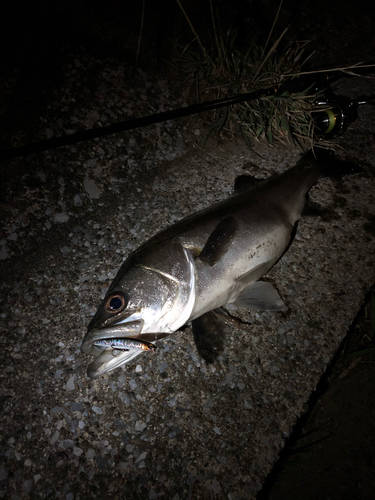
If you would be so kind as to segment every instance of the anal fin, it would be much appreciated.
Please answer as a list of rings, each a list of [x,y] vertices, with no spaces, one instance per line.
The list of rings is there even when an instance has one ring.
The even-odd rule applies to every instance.
[[[246,287],[245,287],[233,303],[238,306],[252,310],[265,311],[285,311],[289,309],[284,303],[275,289],[269,282],[258,281]]]

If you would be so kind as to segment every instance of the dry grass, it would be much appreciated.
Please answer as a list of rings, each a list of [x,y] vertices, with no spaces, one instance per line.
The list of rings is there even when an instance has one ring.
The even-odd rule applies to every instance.
[[[275,36],[274,30],[282,3],[281,1],[272,27],[264,47],[259,46],[254,39],[244,50],[237,41],[237,30],[228,31],[224,37],[220,28],[219,16],[214,10],[211,0],[211,16],[213,27],[212,40],[205,45],[196,31],[179,0],[177,1],[194,35],[194,40],[182,49],[180,57],[189,76],[189,84],[196,102],[200,102],[263,89],[275,88],[274,94],[205,113],[201,118],[204,138],[203,147],[212,132],[234,136],[242,136],[249,145],[255,142],[267,141],[270,145],[291,143],[303,150],[310,148],[314,140],[314,125],[312,114],[316,100],[323,95],[324,87],[317,89],[315,82],[319,76],[320,71],[303,71],[305,65],[312,55],[307,53],[309,42],[285,41],[287,27],[279,36]],[[364,66],[359,64],[346,68],[334,68],[325,72],[341,70],[352,75],[355,69]],[[296,79],[300,80],[298,91],[291,90],[293,86],[283,85]]]

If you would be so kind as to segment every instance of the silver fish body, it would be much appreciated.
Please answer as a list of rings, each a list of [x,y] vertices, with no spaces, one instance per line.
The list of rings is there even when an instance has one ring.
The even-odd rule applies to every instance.
[[[296,166],[276,177],[263,181],[244,191],[182,220],[157,234],[132,253],[119,270],[97,312],[91,321],[81,347],[83,352],[98,357],[88,366],[88,376],[96,377],[134,359],[142,350],[125,351],[115,357],[95,346],[95,341],[111,338],[136,338],[140,340],[153,341],[173,333],[189,321],[196,321],[208,313],[228,303],[233,303],[253,309],[264,310],[286,310],[285,305],[270,284],[258,281],[281,257],[290,244],[296,223],[301,216],[309,189],[325,173],[325,168],[310,157],[300,160]]]

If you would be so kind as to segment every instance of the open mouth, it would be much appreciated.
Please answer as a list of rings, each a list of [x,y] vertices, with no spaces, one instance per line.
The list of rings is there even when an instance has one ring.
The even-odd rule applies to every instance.
[[[143,322],[142,320],[138,320],[106,327],[98,328],[88,331],[81,345],[81,351],[87,354],[97,355],[101,353],[103,349],[94,345],[99,341],[111,339],[116,339],[137,338],[141,333]]]
[[[95,378],[124,364],[129,362],[139,355],[147,351],[153,351],[157,348],[152,343],[152,342],[170,335],[170,333],[142,333],[143,323],[142,319],[129,322],[121,323],[109,327],[97,328],[88,332],[83,340],[80,350],[84,353],[95,356],[95,359],[88,365],[87,374],[90,378]]]
[[[143,325],[143,320],[136,320],[102,328],[97,328],[87,332],[81,345],[81,352],[95,356],[95,359],[88,365],[87,373],[90,378],[95,378],[109,371],[118,367],[134,358],[143,352],[142,349],[136,349],[126,350],[126,348],[119,349],[115,347],[116,341],[125,344],[124,340],[129,341],[140,335]],[[106,343],[109,345],[102,345]]]
[[[130,361],[145,351],[139,350],[128,350],[130,351],[113,349],[111,350],[105,350],[100,353],[88,366],[87,371],[87,375],[91,378],[96,378],[101,375],[114,369]]]

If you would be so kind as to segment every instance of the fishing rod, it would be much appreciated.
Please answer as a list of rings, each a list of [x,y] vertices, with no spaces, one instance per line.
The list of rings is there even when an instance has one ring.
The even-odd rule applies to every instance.
[[[63,136],[55,137],[30,144],[5,150],[0,152],[0,160],[26,156],[34,153],[38,153],[64,146],[73,144],[143,127],[150,125],[188,116],[239,103],[253,100],[272,95],[276,95],[277,88],[272,87],[256,91],[199,103],[176,109],[135,118],[129,119],[106,126],[98,128],[81,131]]]
[[[356,112],[359,105],[372,103],[373,97],[363,97],[353,100],[334,95],[328,87],[328,80],[327,76],[316,75],[314,79],[310,78],[308,84],[306,78],[296,78],[279,86],[274,86],[247,93],[243,93],[232,96],[190,105],[181,108],[130,119],[99,128],[85,130],[59,137],[55,137],[18,147],[0,151],[0,160],[6,160],[29,155],[106,136],[192,115],[240,103],[247,102],[265,97],[280,96],[287,92],[291,94],[308,90],[309,94],[319,93],[323,96],[317,102],[317,107],[312,114],[317,131],[316,135],[318,139],[330,139],[342,134],[346,129],[357,117]]]

